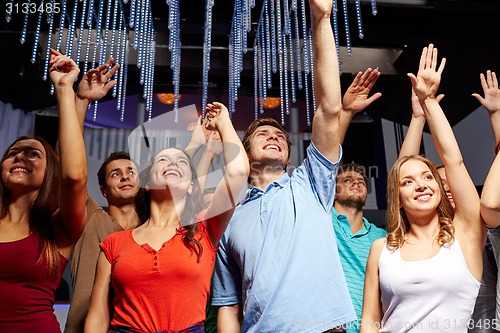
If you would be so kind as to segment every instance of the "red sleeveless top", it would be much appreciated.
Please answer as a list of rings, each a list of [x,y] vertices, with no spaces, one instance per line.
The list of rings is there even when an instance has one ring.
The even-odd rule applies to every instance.
[[[49,333],[60,332],[60,326],[53,311],[54,294],[59,284],[64,269],[68,260],[59,254],[60,265],[56,277],[49,279],[47,275],[47,262],[44,254],[38,263],[38,252],[39,240],[37,235],[32,234],[27,237],[13,242],[0,242],[0,333],[22,333],[26,332]]]

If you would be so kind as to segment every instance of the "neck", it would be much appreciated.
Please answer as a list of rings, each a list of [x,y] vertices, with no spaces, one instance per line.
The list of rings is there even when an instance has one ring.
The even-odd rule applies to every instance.
[[[335,209],[338,213],[346,216],[350,225],[353,235],[364,227],[363,215],[363,211],[357,209],[353,207],[347,207],[338,203],[339,202],[335,201],[334,206]]]
[[[115,221],[117,223],[125,230],[132,229],[138,226],[139,219],[135,210],[133,202],[130,204],[120,206],[114,205],[109,205],[108,213]]]
[[[264,190],[273,182],[281,178],[285,173],[285,169],[281,168],[268,167],[264,167],[256,170],[252,170],[250,174],[250,180],[252,185],[261,189]]]
[[[166,199],[164,196],[156,195],[155,196],[153,192],[151,196],[150,211],[150,219],[146,222],[150,225],[160,227],[171,227],[173,226],[178,227],[180,224],[180,216],[185,206],[186,197],[179,199],[175,200],[170,197]]]
[[[434,240],[437,236],[439,232],[439,218],[438,214],[434,212],[433,214],[429,215],[421,215],[417,217],[407,215],[410,225],[409,235],[413,237],[418,240]]]

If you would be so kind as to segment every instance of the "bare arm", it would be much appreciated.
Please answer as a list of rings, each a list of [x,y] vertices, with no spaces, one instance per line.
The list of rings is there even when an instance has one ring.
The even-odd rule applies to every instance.
[[[481,197],[481,216],[488,227],[495,228],[500,225],[500,156],[496,151],[496,157],[490,169],[484,184]],[[500,141],[500,91],[498,87],[498,81],[495,73],[488,70],[485,76],[481,72],[480,79],[484,94],[484,98],[476,93],[473,94],[488,112],[492,126],[495,140],[495,146],[497,147]]]
[[[382,93],[378,92],[368,98],[370,92],[377,80],[380,76],[380,72],[376,69],[374,70],[369,67],[364,73],[359,71],[344,95],[342,102],[342,110],[340,114],[340,125],[339,138],[341,144],[343,143],[348,127],[352,119],[355,115],[363,110],[376,100],[381,97]]]
[[[207,141],[211,131],[205,129],[207,122],[206,116],[202,123],[201,118],[201,114],[197,120],[196,124],[194,125],[192,134],[191,139],[188,145],[184,150],[192,159],[199,150]]]
[[[85,147],[77,119],[74,92],[72,87],[80,70],[74,61],[54,50],[51,50],[50,69],[50,78],[54,85],[59,111],[59,132],[60,170],[61,182],[59,196],[59,209],[54,218],[56,225],[56,237],[60,246],[60,251],[64,256],[69,257],[72,248],[79,238],[85,225],[85,206],[87,195],[86,183],[87,179],[87,165]]]
[[[364,289],[361,328],[360,332],[365,333],[378,332],[380,327],[383,315],[382,308],[380,287],[378,269],[378,263],[383,246],[385,246],[385,239],[379,239],[374,241],[371,247],[367,262]]]
[[[472,274],[480,279],[482,270],[481,254],[485,239],[485,229],[479,213],[479,198],[474,184],[467,171],[457,142],[453,133],[452,129],[435,97],[445,63],[445,58],[437,69],[437,51],[431,43],[428,48],[424,48],[421,59],[418,75],[409,74],[414,89],[419,99],[424,111],[436,149],[444,165],[448,183],[455,203],[455,211],[454,222],[457,238],[464,237],[461,244],[468,267]]]
[[[83,77],[79,84],[75,100],[78,119],[82,134],[83,132],[84,124],[86,113],[91,102],[97,101],[106,96],[110,89],[117,84],[116,80],[110,80],[120,67],[120,65],[116,64],[110,69],[114,60],[111,56],[105,64],[94,69],[90,69]]]
[[[317,103],[317,109],[313,119],[312,128],[312,141],[319,151],[329,160],[335,162],[339,160],[339,149],[340,137],[339,132],[341,105],[341,92],[339,68],[337,57],[337,51],[330,20],[332,9],[332,0],[309,0],[310,8],[312,12],[312,26],[314,50],[315,77],[314,84],[314,91]]]
[[[246,187],[249,174],[249,161],[240,139],[237,134],[230,120],[227,108],[221,103],[215,102],[207,105],[207,116],[208,120],[207,129],[216,130],[219,132],[223,146],[223,153],[226,169],[223,177],[217,186],[212,200],[205,212],[205,216],[208,222],[208,228],[213,245],[217,245],[224,232],[231,217],[239,196]]]
[[[196,172],[198,177],[201,190],[202,191],[204,190],[210,166],[214,158],[222,153],[223,149],[221,141],[220,136],[217,131],[212,131],[210,135],[205,149],[202,154],[200,159],[197,165]]]
[[[101,251],[98,258],[96,276],[92,292],[88,314],[86,318],[84,333],[97,333],[101,332],[103,333],[108,332],[111,320],[110,315],[110,295],[111,273],[111,265],[108,261],[103,251]]]
[[[240,333],[241,329],[242,314],[241,313],[240,304],[236,304],[229,306],[223,306],[219,308],[217,319],[217,333]]]

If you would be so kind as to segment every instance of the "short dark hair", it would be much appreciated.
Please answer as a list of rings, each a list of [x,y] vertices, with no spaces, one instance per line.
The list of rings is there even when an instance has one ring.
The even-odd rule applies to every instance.
[[[259,127],[264,126],[270,126],[274,127],[278,129],[285,134],[287,142],[288,148],[288,159],[290,156],[290,150],[291,142],[288,134],[283,127],[279,122],[272,118],[261,118],[253,121],[249,126],[243,138],[242,143],[244,148],[247,153],[250,151],[250,140],[253,134]]]
[[[337,177],[343,173],[345,172],[352,171],[361,174],[365,180],[365,182],[367,182],[366,171],[365,167],[360,165],[355,162],[350,162],[352,163],[347,163],[342,165],[339,169],[337,173]]]
[[[106,185],[106,169],[107,165],[113,161],[123,159],[132,161],[137,167],[137,164],[131,159],[130,154],[124,151],[118,151],[111,153],[105,160],[102,164],[98,171],[97,175],[98,179],[98,182],[100,186],[105,187]]]

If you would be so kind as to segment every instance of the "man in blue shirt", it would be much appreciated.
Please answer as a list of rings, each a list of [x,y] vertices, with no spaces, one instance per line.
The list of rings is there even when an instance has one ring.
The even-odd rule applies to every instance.
[[[338,247],[338,251],[357,317],[361,319],[364,285],[364,280],[368,255],[373,241],[386,235],[387,231],[376,226],[368,221],[363,215],[363,208],[366,202],[367,194],[367,182],[364,168],[355,163],[343,164],[338,172],[336,182],[337,182],[334,206],[332,210],[333,220],[333,226],[337,237]],[[352,333],[359,332],[360,329],[359,320],[346,324],[346,333]]]
[[[259,119],[250,125],[243,140],[251,164],[250,179],[252,187],[236,210],[221,242],[214,276],[213,305],[220,306],[218,317],[218,332],[323,332],[351,321],[356,318],[338,255],[335,234],[331,224],[331,212],[335,191],[335,179],[341,156],[340,138],[345,134],[340,132],[341,93],[337,52],[330,20],[332,0],[310,0],[314,44],[316,112],[312,123],[312,142],[307,151],[307,158],[290,176],[285,172],[289,159],[289,138],[280,124],[272,119]]]

